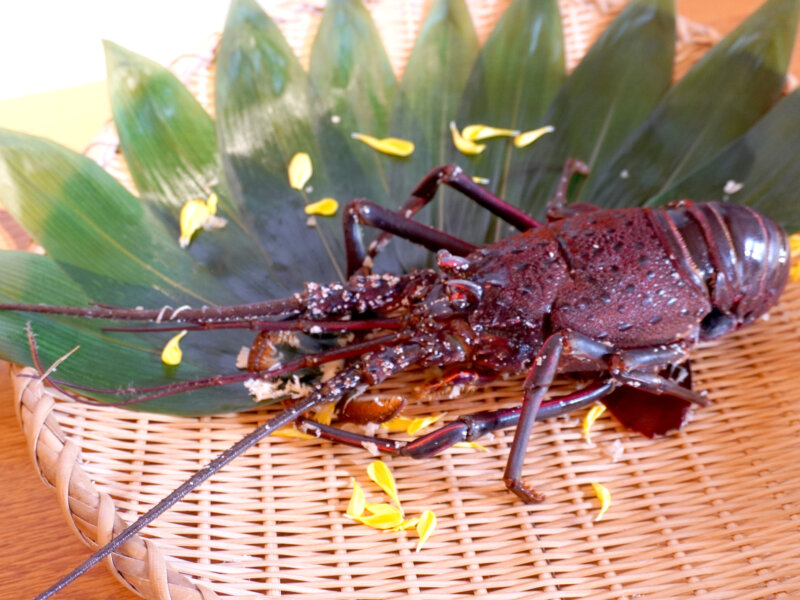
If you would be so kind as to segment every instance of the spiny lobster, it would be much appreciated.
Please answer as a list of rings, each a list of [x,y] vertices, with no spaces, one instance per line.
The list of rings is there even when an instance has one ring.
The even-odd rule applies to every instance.
[[[713,339],[754,321],[778,301],[789,273],[789,238],[778,224],[748,207],[717,202],[697,203],[685,199],[662,208],[604,210],[587,203],[566,204],[567,189],[573,174],[589,172],[582,162],[570,159],[565,166],[543,224],[493,195],[453,165],[436,167],[419,184],[398,212],[362,199],[347,204],[343,219],[349,280],[344,283],[306,284],[304,291],[287,298],[240,306],[150,310],[109,307],[64,307],[6,304],[0,308],[106,319],[183,322],[183,328],[249,328],[260,331],[251,349],[247,372],[129,390],[124,405],[202,387],[255,379],[269,379],[344,358],[344,368],[220,455],[39,598],[46,598],[84,572],[251,445],[286,424],[299,420],[323,437],[355,445],[371,444],[380,451],[419,458],[435,454],[457,442],[473,440],[491,431],[517,426],[504,476],[505,485],[527,503],[542,498],[520,478],[533,421],[564,413],[601,399],[627,427],[651,436],[683,426],[692,403],[705,405],[706,396],[690,389],[683,364],[697,341]],[[411,367],[446,366],[450,383],[472,383],[527,371],[521,407],[465,416],[409,443],[361,435],[311,421],[303,414],[322,403],[339,402],[341,408],[365,389]],[[411,218],[432,199],[441,183],[454,188],[522,232],[481,248]],[[358,341],[266,367],[270,331],[302,331],[310,334],[355,333]],[[436,252],[439,270],[427,269],[397,276],[371,273],[372,260],[393,234]],[[592,372],[595,381],[575,393],[546,402],[545,395],[557,373]],[[366,411],[374,421],[391,417],[398,406]],[[363,225],[383,231],[367,246],[361,235]],[[110,393],[116,392],[71,385],[74,389]]]

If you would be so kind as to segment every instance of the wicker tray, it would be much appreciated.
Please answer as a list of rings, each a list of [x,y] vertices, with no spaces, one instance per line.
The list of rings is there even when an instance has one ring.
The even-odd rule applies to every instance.
[[[185,599],[296,595],[311,598],[448,598],[489,595],[493,598],[684,598],[692,596],[741,599],[800,597],[800,490],[796,468],[800,455],[795,439],[800,425],[800,392],[794,380],[800,343],[800,285],[792,283],[768,320],[696,352],[696,386],[709,391],[712,402],[680,433],[653,441],[626,432],[607,417],[595,424],[592,446],[583,441],[577,416],[540,423],[531,441],[525,474],[548,497],[545,503],[526,507],[505,490],[500,478],[512,436],[503,433],[486,442],[488,453],[459,448],[432,460],[391,459],[404,507],[414,514],[431,507],[439,516],[439,529],[421,552],[415,554],[416,535],[378,532],[353,523],[344,517],[353,476],[375,497],[364,470],[372,458],[361,450],[312,441],[268,439],[224,469],[106,562],[122,581],[147,599]],[[102,544],[205,462],[264,420],[271,411],[186,419],[91,407],[60,400],[34,380],[15,377],[19,416],[42,478],[52,484],[72,528],[90,546]],[[369,3],[397,72],[401,71],[424,13],[422,1]],[[562,1],[570,68],[619,8],[619,2]],[[410,413],[430,414],[446,407],[448,417],[518,403],[521,381],[511,381],[450,401],[425,396],[411,403]],[[286,2],[271,10],[302,60],[306,62],[320,12],[316,3]],[[200,51],[176,61],[176,71],[209,107],[213,57],[218,37]],[[712,32],[683,21],[679,29],[678,76],[716,39]],[[129,185],[110,125],[87,152]],[[485,38],[508,2],[469,2],[481,39]],[[380,391],[413,395],[427,375],[417,372],[381,387]],[[603,520],[595,522],[598,506],[589,482],[602,481],[612,493],[613,504]]]

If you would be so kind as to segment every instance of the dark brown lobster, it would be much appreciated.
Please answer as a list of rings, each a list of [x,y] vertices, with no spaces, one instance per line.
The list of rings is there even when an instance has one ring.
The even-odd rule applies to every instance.
[[[789,239],[778,224],[748,207],[717,202],[697,203],[686,200],[661,208],[603,210],[589,204],[564,205],[570,177],[587,169],[581,162],[569,160],[547,211],[547,224],[540,223],[486,191],[456,166],[436,167],[422,181],[398,213],[361,199],[347,205],[344,222],[349,278],[346,283],[306,284],[305,290],[289,298],[242,306],[149,310],[100,307],[59,307],[32,305],[0,305],[0,309],[33,311],[96,318],[186,323],[179,328],[249,328],[261,331],[250,352],[249,372],[125,391],[131,397],[119,404],[139,402],[200,387],[271,378],[339,359],[347,361],[339,372],[211,462],[40,598],[46,598],[104,557],[250,445],[280,427],[297,420],[327,438],[357,445],[368,443],[383,451],[417,458],[432,455],[457,442],[476,439],[489,431],[517,426],[504,476],[505,485],[527,503],[541,498],[520,479],[526,446],[534,422],[602,399],[626,426],[651,436],[682,426],[692,403],[705,404],[705,396],[688,388],[681,365],[696,342],[716,338],[747,324],[764,314],[778,299],[789,275]],[[470,383],[527,371],[521,407],[466,416],[409,443],[364,436],[313,422],[303,416],[310,408],[333,401],[345,404],[369,387],[412,366],[445,366],[448,381]],[[432,198],[441,183],[457,189],[523,233],[481,248],[411,219]],[[324,334],[347,331],[359,337],[354,343],[266,367],[262,360],[269,332],[277,330]],[[393,234],[437,252],[438,271],[430,269],[399,276],[369,273],[373,258]],[[580,391],[561,398],[544,401],[556,373],[591,373],[594,380]],[[384,230],[371,245],[363,244],[360,229],[365,225]]]

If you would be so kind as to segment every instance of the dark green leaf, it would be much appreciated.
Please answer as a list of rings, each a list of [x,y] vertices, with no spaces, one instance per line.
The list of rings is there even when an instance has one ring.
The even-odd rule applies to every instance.
[[[368,12],[358,0],[334,0],[327,3],[316,39],[312,49],[309,78],[311,85],[309,97],[311,105],[310,115],[313,121],[321,157],[330,181],[328,187],[342,205],[356,198],[365,198],[389,206],[389,197],[385,157],[350,136],[356,131],[381,138],[387,136],[396,86],[396,81],[379,34]],[[336,217],[333,224],[337,226],[340,218]]]
[[[78,345],[78,350],[63,362],[53,376],[59,379],[90,386],[118,389],[132,385],[153,385],[225,372],[235,372],[234,363],[238,349],[237,340],[229,331],[222,335],[229,340],[230,350],[223,351],[208,341],[221,342],[222,338],[206,332],[191,332],[183,341],[184,359],[180,366],[168,372],[160,360],[161,347],[172,334],[147,334],[113,333],[103,331],[104,321],[0,311],[0,337],[3,341],[0,357],[21,364],[32,365],[32,357],[26,333],[26,322],[31,324],[42,363],[46,368]],[[78,305],[87,305],[88,297],[50,258],[29,253],[5,251],[0,253],[0,301]],[[251,408],[253,403],[243,386],[235,385],[201,390],[130,406],[136,409],[185,415],[206,414]],[[91,394],[101,400],[113,402],[121,398],[106,394]],[[238,343],[249,343],[250,333],[239,335]]]
[[[546,110],[564,80],[564,47],[560,13],[556,0],[531,1],[527,0],[515,0],[503,15],[481,51],[461,100],[459,128],[475,123],[525,131],[536,128],[541,122]],[[486,142],[486,149],[481,155],[471,160],[456,158],[459,163],[471,163],[470,174],[488,178],[490,182],[487,187],[502,198],[506,198],[506,178],[509,172],[522,171],[527,154],[523,151],[515,151],[510,139],[506,138]],[[486,210],[466,201],[456,208],[451,201],[448,216],[448,232],[478,244],[494,237],[488,233],[489,216]]]
[[[303,209],[306,203],[330,196],[344,203],[356,194],[353,189],[367,189],[368,181],[347,149],[356,143],[319,120],[317,116],[322,110],[309,106],[309,80],[277,27],[252,0],[237,0],[231,7],[217,62],[216,100],[223,165],[228,183],[243,212],[251,216],[253,228],[262,240],[269,256],[267,276],[290,291],[297,291],[308,280],[327,282],[343,276],[344,258],[340,217],[316,217],[317,227],[308,227]],[[313,191],[296,191],[289,186],[287,172],[290,160],[298,151],[310,154],[315,173],[310,182]],[[324,136],[328,165],[334,172],[326,174],[317,135]]]
[[[797,158],[800,154],[800,92],[795,92],[783,100],[743,136],[728,145],[713,158],[666,191],[649,201],[649,205],[658,205],[674,199],[689,198],[700,200],[726,199],[731,202],[749,205],[775,219],[789,232],[800,231],[800,204],[795,200],[800,186],[800,171],[797,167]],[[741,185],[740,190],[724,192],[727,185],[735,190]]]
[[[637,131],[626,142],[612,162],[594,176],[583,199],[607,207],[638,205],[663,191],[717,153],[721,148],[745,132],[778,100],[793,45],[798,15],[798,0],[771,0],[716,46],[674,87]]]
[[[111,304],[158,306],[169,301],[194,304],[236,303],[236,296],[222,286],[179,247],[176,239],[141,203],[91,160],[46,140],[8,131],[0,131],[0,198],[8,211],[94,301]]]
[[[175,218],[187,199],[205,196],[219,173],[216,135],[214,122],[191,94],[169,70],[160,65],[111,42],[104,42],[109,91],[115,124],[127,165],[141,196],[171,208]]]
[[[226,188],[216,183],[220,174],[215,126],[213,121],[196,100],[171,72],[158,64],[108,41],[105,46],[111,105],[122,151],[142,200],[151,204],[154,213],[177,240],[179,233],[179,216],[182,205],[192,199],[205,199],[214,188],[219,196],[219,215],[229,221],[225,228],[197,234],[186,251],[200,264],[217,276],[222,283],[244,300],[252,301],[265,298],[273,288],[263,276],[263,262],[260,244],[246,225],[237,207],[231,203]]]
[[[637,0],[628,5],[604,32],[566,81],[541,123],[554,126],[555,130],[528,148],[517,150],[523,157],[525,167],[516,168],[509,173],[507,198],[538,218],[543,218],[545,202],[552,196],[562,165],[568,157],[583,159],[593,170],[600,169],[617,150],[624,139],[648,114],[667,90],[671,79],[675,38],[674,27],[674,6],[672,0]]]
[[[338,128],[348,136],[354,131],[382,138],[388,135],[392,108],[397,84],[379,34],[368,12],[359,0],[333,0],[328,2],[312,49],[309,75],[320,105],[324,107],[324,114],[334,121]],[[363,144],[351,143],[354,153],[365,171],[377,171],[383,180],[382,190],[385,196],[388,191],[385,179],[383,157]],[[378,202],[385,198],[373,198]]]
[[[396,206],[403,202],[420,179],[436,165],[455,161],[456,155],[448,124],[457,119],[459,103],[479,50],[476,34],[463,0],[436,0],[431,6],[417,39],[402,78],[392,122],[393,136],[411,140],[416,146],[415,152],[407,159],[391,159],[389,172],[390,190]],[[446,228],[448,193],[440,193],[434,205],[422,210],[415,218],[440,228]],[[402,262],[407,268],[425,265],[429,260],[429,253],[403,243],[402,248]]]

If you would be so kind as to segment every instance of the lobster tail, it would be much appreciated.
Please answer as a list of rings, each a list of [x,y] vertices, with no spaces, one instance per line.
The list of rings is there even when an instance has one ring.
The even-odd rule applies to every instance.
[[[747,206],[715,202],[696,204],[690,201],[684,201],[667,210],[677,229],[695,270],[706,284],[713,309],[702,321],[700,334],[702,339],[712,339],[751,322],[765,313],[776,301],[785,287],[789,272],[789,238],[778,224]]]

